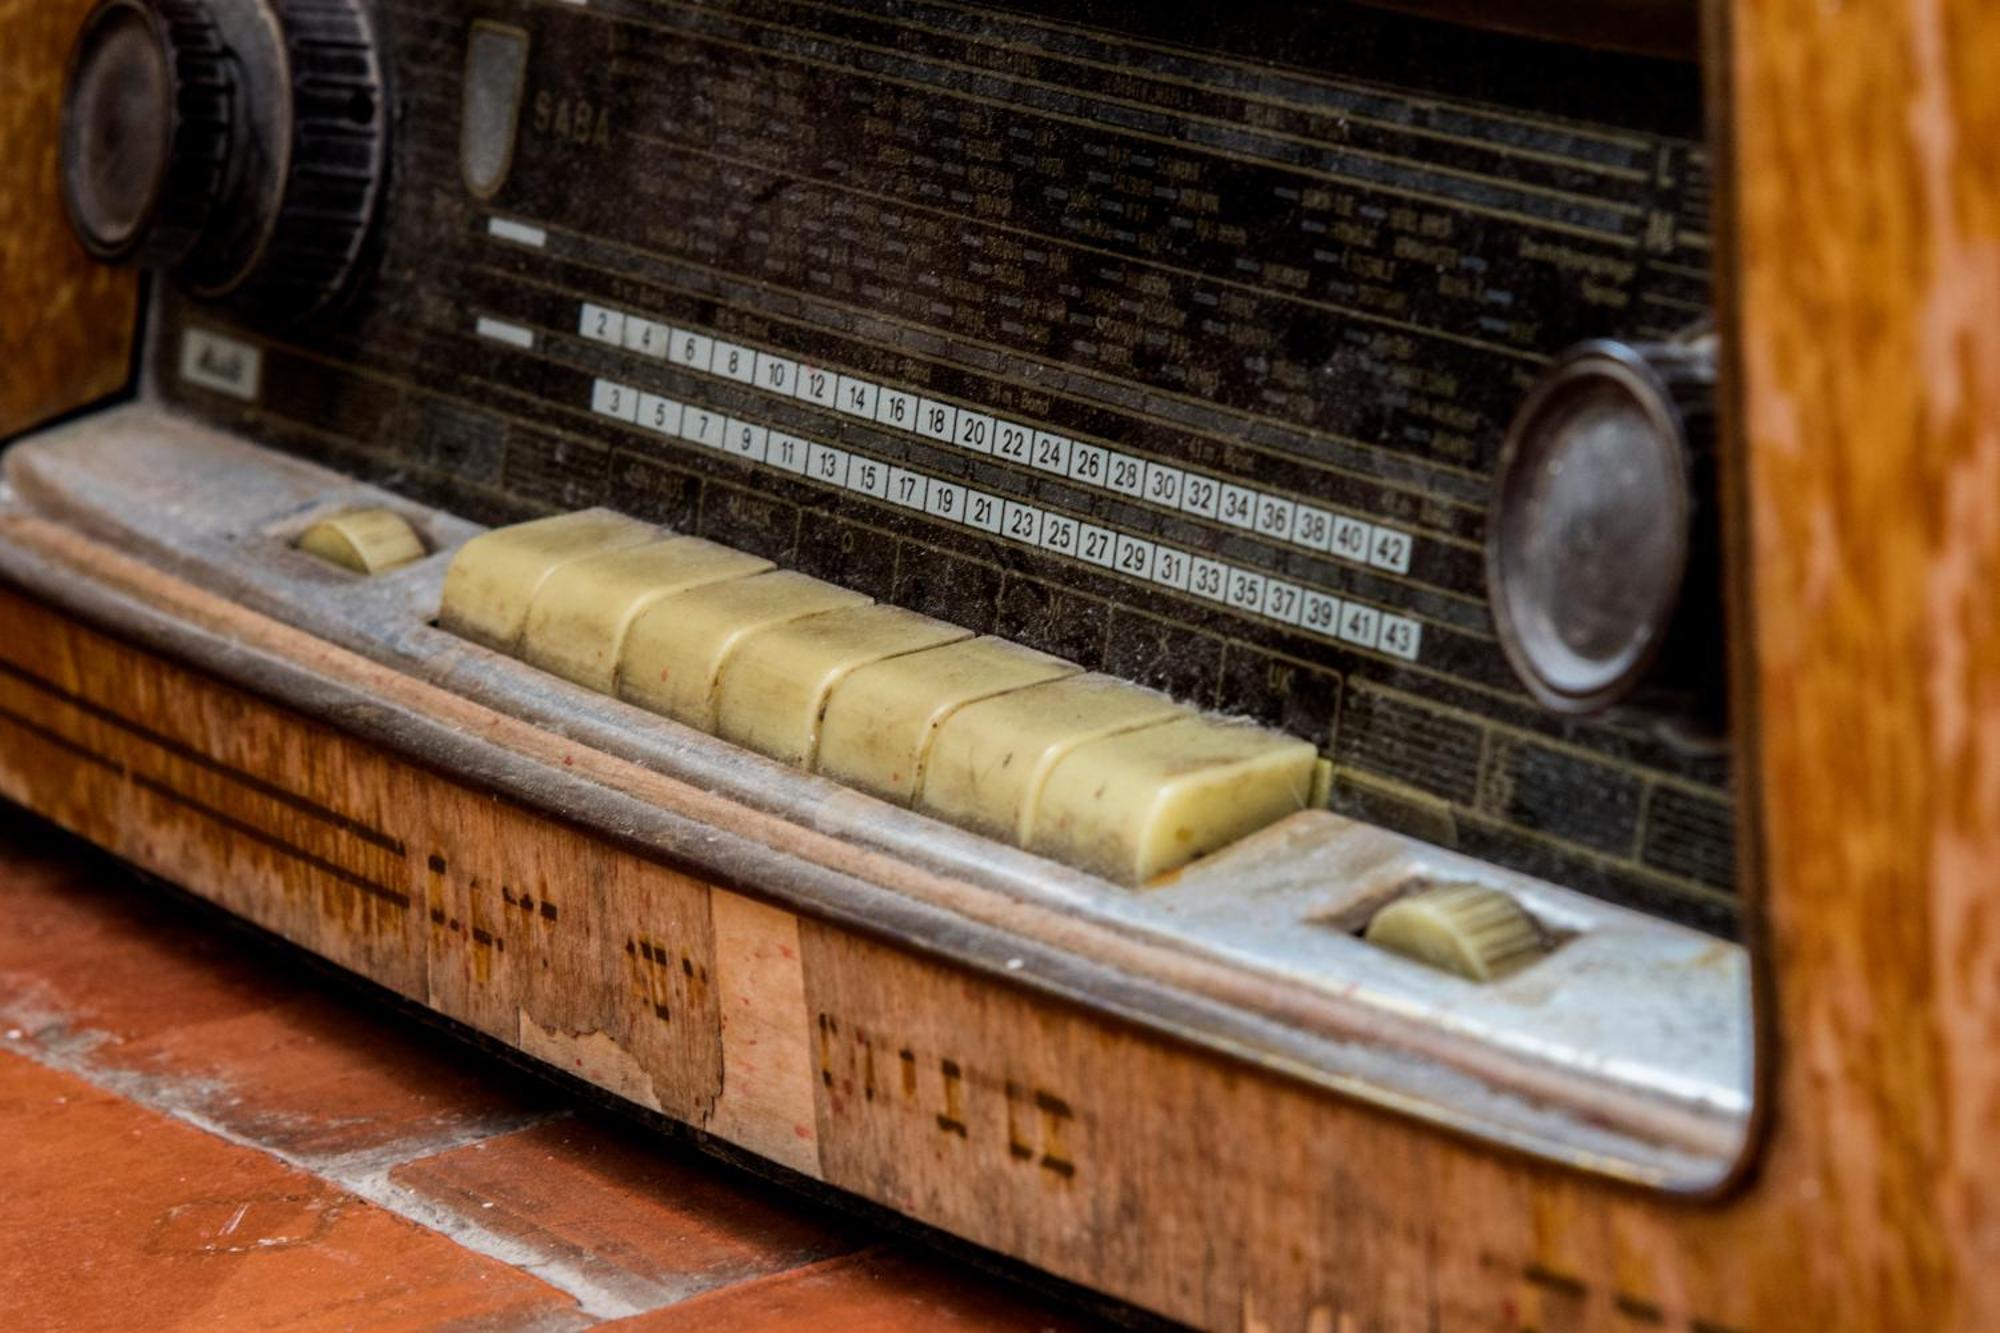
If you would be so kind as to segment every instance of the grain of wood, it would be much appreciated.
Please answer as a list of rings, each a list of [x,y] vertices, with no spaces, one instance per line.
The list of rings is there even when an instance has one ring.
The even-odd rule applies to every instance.
[[[135,273],[93,263],[70,234],[61,209],[57,173],[60,93],[74,28],[95,0],[0,0],[0,299],[0,439],[108,394],[126,383],[139,290]]]

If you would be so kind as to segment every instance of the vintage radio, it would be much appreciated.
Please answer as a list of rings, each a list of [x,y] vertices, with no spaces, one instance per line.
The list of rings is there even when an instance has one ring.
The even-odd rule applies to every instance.
[[[2000,23],[1973,3],[1348,5],[1231,11],[1103,0],[106,0],[4,10],[18,86],[5,241],[6,491],[0,514],[0,789],[13,800],[447,1018],[772,1163],[1172,1319],[1239,1328],[1990,1328],[1993,905],[2000,300]]]

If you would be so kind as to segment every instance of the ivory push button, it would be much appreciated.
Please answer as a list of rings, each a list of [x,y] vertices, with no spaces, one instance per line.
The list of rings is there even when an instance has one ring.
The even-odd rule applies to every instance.
[[[515,652],[531,603],[545,580],[563,565],[591,554],[636,545],[662,536],[658,528],[604,509],[591,509],[496,529],[467,542],[452,559],[443,586],[439,624],[448,631],[503,652]]]
[[[1026,842],[1036,801],[1051,768],[1077,746],[1114,734],[1193,715],[1166,696],[1111,677],[1085,673],[965,705],[940,723],[926,760],[918,807],[947,820],[1010,842]]]
[[[745,637],[723,663],[717,687],[716,735],[781,761],[809,769],[815,767],[821,717],[831,690],[850,672],[874,662],[972,637],[967,630],[892,606],[873,605],[828,612],[772,626]]]
[[[1367,943],[1472,981],[1489,982],[1528,963],[1546,951],[1541,930],[1509,893],[1475,884],[1443,884],[1420,890],[1389,903],[1375,914],[1364,933]]]
[[[628,632],[635,619],[657,600],[696,587],[739,580],[773,569],[771,562],[700,538],[682,536],[599,552],[565,563],[544,578],[529,607],[520,641],[520,654],[527,663],[603,693],[615,693],[617,671]]]
[[[1033,850],[1124,883],[1141,883],[1224,846],[1308,805],[1318,753],[1308,742],[1243,723],[1197,716],[1123,733],[1078,746],[1052,767],[1042,791],[1026,843]]]
[[[968,704],[1080,672],[1076,664],[989,636],[892,658],[857,669],[835,685],[827,703],[821,727],[817,768],[822,774],[902,804],[910,804],[920,790],[924,765],[934,732],[955,711]]]
[[[758,631],[815,614],[870,605],[869,597],[795,572],[779,570],[723,584],[712,584],[660,598],[641,611],[628,632],[618,675],[618,694],[630,703],[706,731],[715,731],[715,691],[723,664],[737,644]]]
[[[407,520],[391,509],[374,508],[343,513],[316,523],[297,540],[297,548],[327,562],[359,574],[376,575],[414,562],[427,555],[425,544]]]

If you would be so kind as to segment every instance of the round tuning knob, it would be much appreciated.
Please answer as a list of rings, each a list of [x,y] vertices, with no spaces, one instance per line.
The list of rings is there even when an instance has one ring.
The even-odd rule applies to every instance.
[[[1718,524],[1715,488],[1715,362],[1711,335],[1664,343],[1586,342],[1559,356],[1523,402],[1508,431],[1496,470],[1486,538],[1487,589],[1499,642],[1516,675],[1542,706],[1563,714],[1645,713],[1698,724],[1682,732],[1691,738],[1712,731],[1723,698]]]
[[[83,23],[71,60],[63,110],[63,192],[73,228],[88,252],[107,262],[140,264],[170,271],[192,292],[278,323],[308,318],[346,291],[360,265],[383,188],[388,117],[374,29],[362,0],[102,0]]]
[[[88,16],[77,39],[69,69],[62,130],[63,196],[73,228],[86,249],[99,260],[165,266],[182,261],[200,237],[222,196],[232,145],[237,88],[233,63],[207,10],[193,0],[107,0]]]

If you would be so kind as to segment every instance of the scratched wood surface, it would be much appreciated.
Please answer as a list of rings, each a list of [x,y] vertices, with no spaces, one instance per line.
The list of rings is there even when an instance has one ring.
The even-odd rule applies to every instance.
[[[1733,12],[1734,181],[1750,584],[1750,793],[1764,830],[1764,933],[1775,1033],[1766,1142],[1751,1178],[1719,1203],[1678,1203],[1512,1159],[1119,1027],[1078,1011],[584,844],[570,831],[68,624],[20,598],[0,599],[0,790],[318,950],[600,1080],[850,1189],[1060,1273],[1197,1324],[1260,1329],[1987,1329],[2000,1327],[1999,1223],[1989,1201],[2000,1192],[2000,937],[1992,871],[2000,859],[2000,312],[2000,9],[1974,0],[1756,0]]]
[[[69,47],[78,22],[95,0],[0,0],[0,368],[0,439],[117,390],[127,379],[138,288],[134,274],[94,264],[76,243],[63,218],[57,186],[57,143],[61,85]]]

